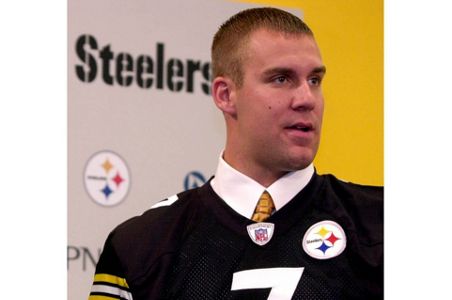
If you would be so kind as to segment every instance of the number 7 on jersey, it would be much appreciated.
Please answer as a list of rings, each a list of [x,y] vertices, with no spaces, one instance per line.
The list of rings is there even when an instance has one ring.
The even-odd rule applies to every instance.
[[[302,268],[275,268],[259,269],[247,270],[234,273],[231,290],[253,289],[268,288],[272,288],[267,299],[270,300],[290,300],[293,295],[304,270],[303,266]]]

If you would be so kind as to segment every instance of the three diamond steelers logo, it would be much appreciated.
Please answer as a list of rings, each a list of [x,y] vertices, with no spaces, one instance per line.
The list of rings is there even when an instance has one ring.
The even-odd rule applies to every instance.
[[[339,224],[333,221],[325,220],[312,225],[306,232],[303,239],[303,248],[305,252],[313,258],[322,259],[327,259],[335,257],[342,253],[346,246],[346,239],[345,232]]]
[[[113,152],[109,151],[102,151],[93,155],[89,160],[85,168],[84,177],[85,186],[88,194],[98,204],[105,206],[113,206],[121,202],[126,196],[130,186],[130,177],[129,172],[124,160],[120,156]]]

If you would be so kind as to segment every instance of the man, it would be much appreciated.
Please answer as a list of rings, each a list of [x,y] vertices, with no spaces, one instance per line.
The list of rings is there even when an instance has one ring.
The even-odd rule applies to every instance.
[[[213,80],[212,92],[215,103],[224,115],[227,131],[226,143],[214,178],[200,188],[183,192],[158,203],[141,216],[133,218],[118,226],[108,237],[97,267],[90,299],[373,299],[382,299],[383,272],[382,188],[357,185],[340,181],[331,175],[317,176],[312,163],[319,145],[323,111],[322,81],[326,70],[311,30],[298,18],[286,12],[272,8],[259,8],[242,11],[223,24],[215,36],[212,47]]]

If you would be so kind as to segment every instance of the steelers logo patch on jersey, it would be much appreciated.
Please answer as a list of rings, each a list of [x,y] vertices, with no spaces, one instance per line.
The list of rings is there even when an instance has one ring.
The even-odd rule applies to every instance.
[[[252,224],[247,226],[247,230],[250,237],[253,242],[260,246],[262,246],[268,243],[271,239],[273,235],[274,229],[274,224],[270,223],[264,223],[260,222],[262,223],[258,223]]]
[[[302,242],[304,251],[310,256],[317,259],[329,259],[340,255],[346,247],[346,236],[344,231],[338,223],[329,220],[325,220],[312,225],[306,232]]]

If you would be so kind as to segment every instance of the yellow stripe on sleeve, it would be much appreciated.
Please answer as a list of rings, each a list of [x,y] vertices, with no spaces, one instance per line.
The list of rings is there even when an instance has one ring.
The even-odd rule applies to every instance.
[[[95,274],[94,278],[94,282],[105,282],[115,284],[120,286],[123,287],[129,288],[129,287],[125,279],[114,275],[108,274]]]
[[[118,300],[118,298],[116,297],[112,297],[101,295],[90,295],[88,299],[89,300],[110,300],[115,299],[113,300]]]

